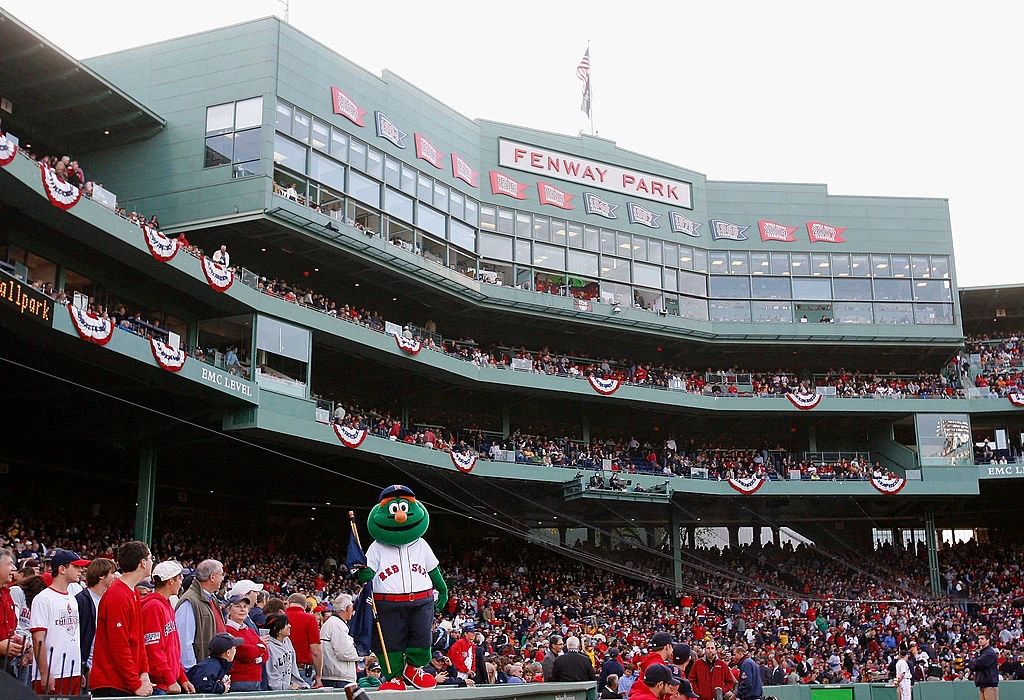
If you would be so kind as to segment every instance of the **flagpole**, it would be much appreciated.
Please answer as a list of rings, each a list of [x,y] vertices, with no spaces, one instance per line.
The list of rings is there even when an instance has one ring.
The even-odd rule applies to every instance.
[[[375,601],[371,592],[370,599],[370,603],[374,618],[374,622],[380,643],[385,666],[389,676],[389,680],[393,673],[391,668],[387,650],[385,643],[376,608]],[[356,524],[354,511],[349,511],[350,523],[352,534],[356,541],[358,548],[362,549]]]
[[[590,94],[590,115],[589,113],[590,121],[591,135],[594,136],[594,123],[593,114],[594,110],[593,89],[592,70],[588,75]],[[588,43],[587,50],[588,56],[590,49],[590,41],[588,37]]]

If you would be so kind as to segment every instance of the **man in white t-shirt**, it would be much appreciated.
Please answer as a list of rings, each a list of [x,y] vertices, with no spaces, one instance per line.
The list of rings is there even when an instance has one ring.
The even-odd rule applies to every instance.
[[[900,649],[899,656],[895,668],[895,683],[898,695],[898,700],[911,700],[911,689],[913,676],[910,664],[908,660],[909,649]]]
[[[84,569],[91,562],[83,559],[74,552],[62,549],[55,551],[50,561],[53,578],[52,584],[34,598],[31,606],[30,629],[33,638],[34,654],[33,687],[37,694],[80,694],[82,666],[80,643],[80,622],[77,602],[68,590],[69,585],[78,582]]]

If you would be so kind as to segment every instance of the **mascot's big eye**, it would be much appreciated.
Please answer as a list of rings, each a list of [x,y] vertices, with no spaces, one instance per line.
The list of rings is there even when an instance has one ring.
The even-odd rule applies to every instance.
[[[400,510],[407,513],[409,509],[408,503],[401,501],[396,502],[392,502],[389,506],[389,511],[391,515],[394,515]]]

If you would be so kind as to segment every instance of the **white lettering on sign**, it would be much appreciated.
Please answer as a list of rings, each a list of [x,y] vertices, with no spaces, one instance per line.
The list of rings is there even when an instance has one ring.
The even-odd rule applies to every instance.
[[[690,183],[623,168],[573,155],[507,140],[501,139],[499,143],[499,161],[501,166],[591,186],[636,197],[692,209],[692,188]]]
[[[227,392],[232,393],[251,398],[253,395],[251,385],[228,375],[220,373],[208,368],[204,367],[202,371],[201,379],[218,387]]]

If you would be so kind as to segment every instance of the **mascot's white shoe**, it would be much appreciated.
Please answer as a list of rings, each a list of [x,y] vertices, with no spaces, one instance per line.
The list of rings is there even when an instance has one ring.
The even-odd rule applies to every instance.
[[[409,683],[415,687],[421,689],[431,689],[437,686],[437,682],[435,677],[424,672],[420,669],[407,664],[403,672],[403,678]]]

